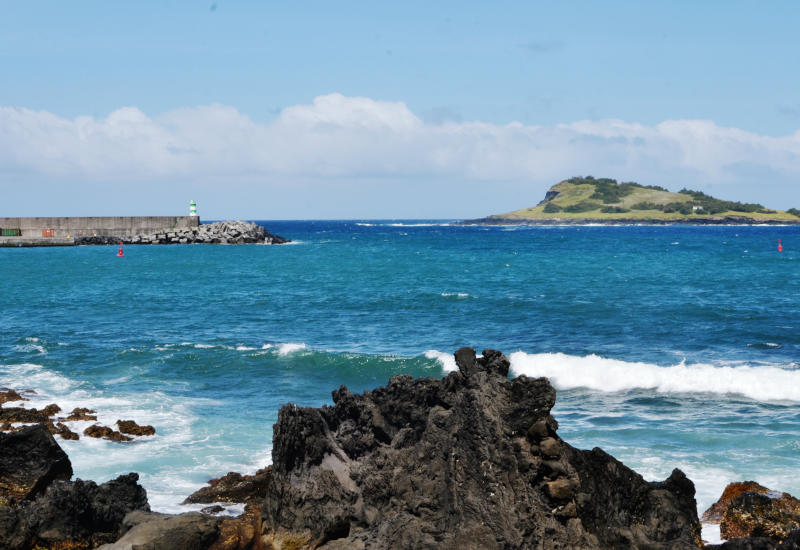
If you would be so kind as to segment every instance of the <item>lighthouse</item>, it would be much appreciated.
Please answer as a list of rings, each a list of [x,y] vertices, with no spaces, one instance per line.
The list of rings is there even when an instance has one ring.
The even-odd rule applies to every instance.
[[[197,209],[196,204],[194,200],[190,201],[189,211],[189,215],[192,216],[196,217],[197,215]]]

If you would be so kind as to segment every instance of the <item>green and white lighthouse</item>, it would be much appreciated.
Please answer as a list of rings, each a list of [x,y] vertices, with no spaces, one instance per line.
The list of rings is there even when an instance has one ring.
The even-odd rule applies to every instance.
[[[192,216],[197,216],[197,209],[196,204],[194,200],[190,201],[189,211],[189,215]]]

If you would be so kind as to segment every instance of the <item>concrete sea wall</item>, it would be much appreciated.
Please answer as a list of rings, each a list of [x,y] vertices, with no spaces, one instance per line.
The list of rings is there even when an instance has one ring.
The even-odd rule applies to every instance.
[[[135,216],[128,217],[0,217],[0,229],[21,229],[21,237],[66,238],[101,236],[120,237],[131,237],[137,235],[195,228],[199,227],[199,216]],[[47,231],[45,236],[42,231]]]

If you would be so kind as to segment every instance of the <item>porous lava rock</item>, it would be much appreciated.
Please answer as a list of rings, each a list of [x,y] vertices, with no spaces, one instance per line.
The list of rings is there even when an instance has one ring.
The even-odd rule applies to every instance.
[[[143,436],[151,436],[155,434],[155,428],[150,425],[139,426],[134,420],[118,420],[116,423],[121,433],[130,435]]]
[[[8,500],[20,500],[31,499],[42,493],[49,484],[58,479],[68,480],[72,475],[72,467],[68,457],[56,442],[46,426],[40,424],[23,428],[11,433],[0,433],[0,498]]]
[[[96,411],[86,408],[74,408],[69,415],[63,420],[70,421],[97,421]]]
[[[222,477],[213,479],[208,482],[208,486],[204,487],[193,493],[184,500],[182,504],[229,502],[235,503],[262,502],[266,494],[271,475],[271,467],[258,470],[254,475],[245,475],[235,472],[230,472]]]
[[[132,441],[131,437],[124,435],[118,431],[116,431],[109,427],[96,424],[86,428],[83,433],[87,436],[95,438],[100,438],[115,441]]]
[[[709,523],[720,523],[724,513],[734,498],[746,492],[754,492],[762,494],[767,494],[771,490],[754,481],[730,482],[725,488],[719,500],[714,503],[702,514],[701,518],[702,522]]]
[[[600,449],[585,451],[573,448],[556,434],[558,424],[550,414],[557,394],[546,378],[508,377],[509,360],[499,351],[485,350],[479,359],[471,348],[461,348],[455,355],[459,370],[440,380],[398,375],[391,378],[388,385],[356,396],[343,387],[333,392],[334,405],[314,409],[290,404],[281,407],[273,434],[273,469],[262,511],[264,541],[276,547],[343,549],[374,548],[455,549],[626,548],[671,549],[698,548],[700,530],[692,482],[677,468],[664,482],[649,482]]]
[[[723,514],[720,526],[720,533],[723,539],[730,539],[744,537],[767,537],[780,541],[788,537],[790,532],[800,528],[800,501],[787,493],[773,493],[763,494],[756,492],[745,492],[734,498]]]
[[[55,481],[37,498],[20,506],[0,507],[0,540],[5,550],[27,550],[32,548],[51,549],[90,549],[104,543],[115,541],[120,535],[122,522],[126,515],[135,510],[149,510],[146,493],[138,483],[138,474],[131,473],[97,486],[93,481]]]
[[[12,389],[5,389],[5,391],[0,391],[0,405],[12,401],[27,401],[29,400],[18,393],[18,392]]]

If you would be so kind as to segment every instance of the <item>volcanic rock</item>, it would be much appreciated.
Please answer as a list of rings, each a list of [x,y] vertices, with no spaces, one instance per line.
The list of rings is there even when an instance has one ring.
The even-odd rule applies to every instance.
[[[343,387],[333,392],[334,405],[317,409],[286,405],[281,408],[274,430],[272,475],[262,513],[264,535],[276,548],[291,543],[296,548],[437,548],[446,549],[631,548],[668,549],[696,548],[700,542],[693,483],[677,468],[665,482],[649,482],[600,449],[581,451],[567,444],[556,434],[557,424],[549,413],[555,402],[555,391],[545,378],[507,377],[510,362],[501,352],[486,349],[480,359],[471,348],[462,348],[455,355],[459,370],[440,380],[393,376],[388,385],[356,396]]]
[[[203,550],[207,549],[219,538],[221,518],[213,517],[197,512],[193,512],[177,515],[164,514],[140,511],[134,511],[125,517],[122,526],[123,536],[112,544],[104,544],[98,549],[107,550],[130,550],[134,549],[151,550],[173,550],[182,549]]]
[[[106,426],[96,424],[86,428],[83,433],[90,437],[97,438],[101,438],[114,441],[131,441],[132,438],[110,428]]]
[[[209,486],[199,489],[184,500],[182,504],[226,502],[245,503],[264,500],[271,476],[271,467],[258,470],[254,475],[244,475],[234,472],[230,472],[221,478],[213,479],[208,482]]]
[[[126,434],[140,436],[150,436],[155,434],[155,428],[150,425],[139,426],[134,420],[118,420],[116,423],[121,433]]]
[[[63,420],[70,421],[97,421],[96,411],[86,408],[74,408],[70,415]]]
[[[49,486],[44,494],[21,506],[0,508],[0,539],[3,543],[2,549],[19,550],[34,548],[73,549],[94,548],[100,544],[116,540],[119,536],[123,518],[133,510],[149,510],[145,490],[137,483],[138,474],[130,473],[98,486],[93,481],[56,481]]]
[[[719,523],[724,513],[734,498],[746,492],[754,492],[762,494],[767,494],[771,490],[753,481],[745,481],[741,482],[733,482],[728,484],[725,488],[719,500],[710,506],[702,515],[701,520],[706,523]]]
[[[42,493],[49,484],[58,479],[68,480],[72,475],[72,468],[68,457],[58,445],[44,424],[26,427],[9,434],[0,433],[0,499],[13,500],[31,499]]]
[[[790,532],[800,528],[800,501],[787,493],[775,493],[763,494],[755,492],[745,492],[734,498],[724,513],[720,525],[720,533],[723,539],[730,539],[742,537],[767,537],[780,541],[788,537]]]
[[[14,390],[13,389],[9,389],[5,391],[0,391],[0,405],[10,401],[28,401],[28,399],[24,397]]]

